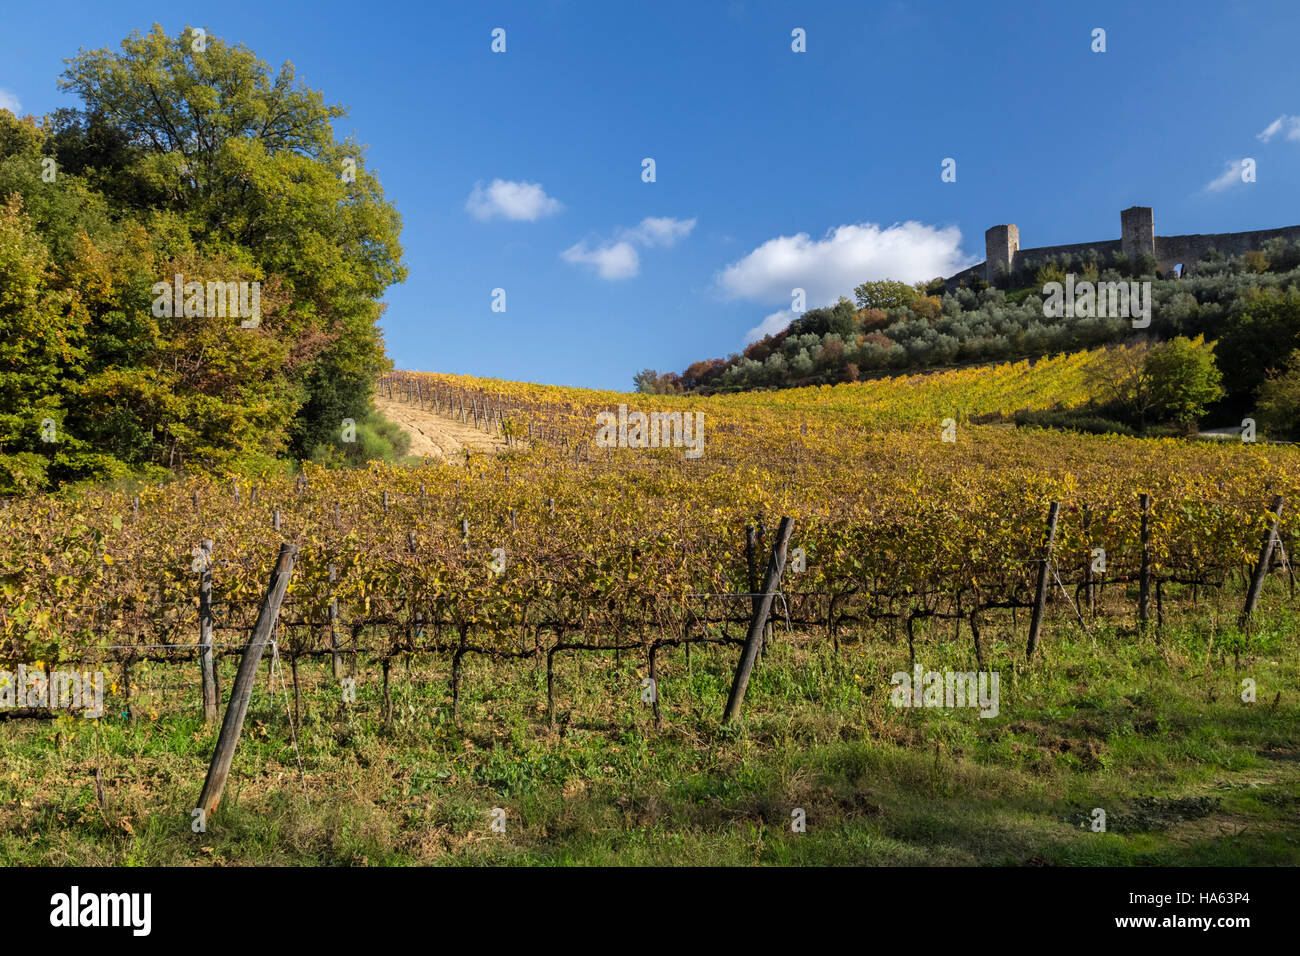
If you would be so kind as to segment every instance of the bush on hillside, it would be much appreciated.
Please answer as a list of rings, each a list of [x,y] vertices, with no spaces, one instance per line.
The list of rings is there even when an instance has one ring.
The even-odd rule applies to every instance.
[[[1300,442],[1300,349],[1291,353],[1286,369],[1282,372],[1271,375],[1261,386],[1257,408],[1257,418],[1265,435],[1274,440]]]
[[[400,426],[376,414],[372,414],[355,423],[351,441],[344,441],[344,430],[340,428],[333,441],[319,443],[311,450],[311,460],[315,463],[327,467],[352,467],[364,465],[371,461],[383,461],[389,463],[399,463],[408,455],[412,437]]]

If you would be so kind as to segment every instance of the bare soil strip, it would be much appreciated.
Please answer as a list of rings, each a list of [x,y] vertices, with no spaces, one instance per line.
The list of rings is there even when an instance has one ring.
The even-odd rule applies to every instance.
[[[374,401],[376,409],[386,418],[402,427],[412,438],[409,455],[458,464],[464,464],[464,453],[467,448],[473,453],[496,452],[506,449],[505,438],[496,432],[490,434],[471,424],[462,424],[459,420],[437,414],[429,409],[421,409],[419,404],[411,404],[376,394]]]

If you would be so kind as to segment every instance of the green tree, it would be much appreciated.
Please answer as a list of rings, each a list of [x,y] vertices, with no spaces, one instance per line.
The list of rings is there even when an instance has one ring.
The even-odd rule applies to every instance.
[[[300,455],[332,436],[343,417],[363,418],[369,411],[374,377],[389,367],[377,325],[384,289],[405,278],[399,241],[400,218],[364,162],[364,149],[352,139],[337,141],[331,124],[347,112],[299,82],[289,62],[274,74],[252,51],[207,32],[202,49],[195,49],[194,32],[188,26],[172,39],[156,24],[147,35],[131,34],[116,53],[106,49],[83,52],[71,60],[60,84],[80,96],[86,107],[77,115],[61,115],[57,133],[66,155],[102,178],[111,169],[117,200],[177,213],[189,234],[176,240],[247,270],[252,278],[279,275],[288,298],[285,314],[299,323],[285,331],[308,357],[294,372],[299,401],[291,431],[292,447]]]
[[[1034,279],[1034,285],[1041,288],[1052,282],[1065,284],[1066,278],[1066,271],[1054,261],[1037,268]]]
[[[1266,380],[1260,390],[1257,408],[1257,417],[1266,435],[1276,440],[1300,441],[1300,349],[1291,353],[1286,370],[1271,376]]]
[[[1149,377],[1145,371],[1146,359],[1151,350],[1151,345],[1144,344],[1125,349],[1111,349],[1106,352],[1105,361],[1094,364],[1084,373],[1089,393],[1093,398],[1123,414],[1131,415],[1140,425],[1144,424],[1153,404]]]
[[[1192,339],[1179,336],[1155,347],[1145,356],[1144,374],[1149,382],[1152,408],[1155,414],[1191,428],[1204,413],[1207,406],[1223,397],[1222,376],[1216,364],[1213,344],[1206,344],[1202,336]]]
[[[921,295],[917,289],[905,283],[891,280],[866,281],[854,289],[858,307],[865,309],[879,309],[884,310],[906,306]]]
[[[1217,340],[1216,355],[1224,373],[1224,385],[1235,411],[1244,412],[1250,408],[1259,389],[1269,375],[1280,370],[1287,357],[1300,346],[1300,291],[1293,287],[1284,292],[1277,289],[1253,290],[1248,293],[1227,320]]]
[[[857,330],[857,314],[852,302],[842,296],[835,306],[808,310],[789,324],[788,333],[790,337],[808,334],[820,337],[826,334],[837,334],[843,337],[851,336]]]
[[[659,375],[656,370],[647,368],[636,374],[633,378],[634,389],[637,393],[646,394],[655,394],[657,390]]]
[[[20,198],[13,193],[0,209],[0,493],[9,494],[37,490],[46,485],[48,472],[64,436],[65,411],[61,398],[67,389],[69,377],[85,355],[81,347],[81,329],[72,312],[67,295],[50,288],[50,255],[23,210]]]

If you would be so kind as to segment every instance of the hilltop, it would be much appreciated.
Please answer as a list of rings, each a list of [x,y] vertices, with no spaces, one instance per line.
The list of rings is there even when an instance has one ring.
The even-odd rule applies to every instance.
[[[1300,242],[1273,236],[1257,249],[1229,258],[1213,250],[1197,263],[1184,263],[1179,279],[1156,276],[1153,259],[1130,260],[1116,249],[1108,258],[1088,248],[1021,260],[1016,272],[999,271],[992,285],[972,273],[969,283],[948,291],[942,278],[914,286],[892,281],[865,282],[855,289],[855,302],[842,297],[837,305],[805,311],[780,332],[766,336],[727,358],[696,362],[680,373],[645,370],[634,378],[639,392],[709,394],[838,384],[953,365],[975,365],[1064,354],[1111,344],[1150,349],[1179,338],[1210,343],[1223,392],[1202,403],[1209,424],[1239,427],[1244,416],[1268,420],[1277,437],[1296,441],[1300,390]],[[1099,282],[1123,287],[1126,304],[1130,285],[1143,300],[1144,314],[1115,314],[1108,308],[1112,300],[1091,290]],[[1044,293],[1056,283],[1075,287],[1090,291],[1058,314],[1045,308]],[[1102,409],[1102,415],[1139,430],[1147,424],[1145,410],[1130,407]],[[1099,405],[1116,404],[1102,391],[1091,396]]]

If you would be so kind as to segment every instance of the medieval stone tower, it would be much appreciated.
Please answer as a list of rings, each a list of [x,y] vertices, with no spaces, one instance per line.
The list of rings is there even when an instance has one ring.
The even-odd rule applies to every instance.
[[[1020,247],[1018,227],[1012,223],[992,227],[986,231],[986,250],[985,279],[991,283],[994,279],[1000,266],[1010,271]]]
[[[1134,206],[1121,211],[1121,248],[1124,256],[1133,262],[1141,255],[1154,257],[1156,253],[1152,207]]]

